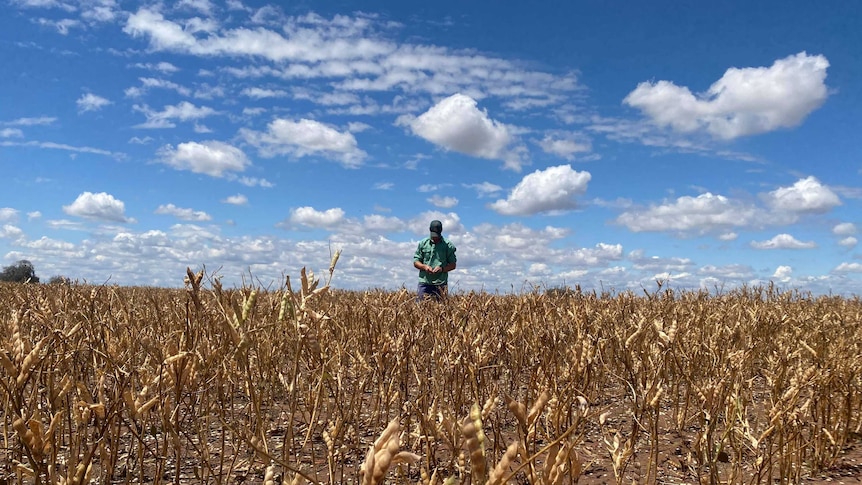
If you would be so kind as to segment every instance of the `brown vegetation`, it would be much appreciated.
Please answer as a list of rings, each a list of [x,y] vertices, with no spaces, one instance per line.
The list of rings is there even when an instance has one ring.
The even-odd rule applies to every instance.
[[[810,296],[764,288],[745,288],[721,295],[660,290],[650,294],[565,292],[500,295],[473,293],[450,296],[449,302],[416,304],[410,291],[335,292],[303,272],[299,287],[226,289],[189,271],[185,290],[72,285],[0,285],[0,395],[3,421],[0,482],[7,483],[356,483],[620,483],[770,483],[776,478],[792,484],[831,466],[862,428],[862,304],[856,299]]]

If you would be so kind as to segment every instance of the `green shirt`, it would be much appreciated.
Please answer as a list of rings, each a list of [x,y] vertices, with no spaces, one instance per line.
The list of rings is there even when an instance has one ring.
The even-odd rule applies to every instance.
[[[414,262],[418,261],[431,267],[444,267],[452,263],[456,263],[456,248],[454,244],[443,238],[436,244],[432,243],[430,237],[423,240],[419,243],[414,256]],[[448,280],[448,272],[442,272],[433,274],[420,269],[419,276],[419,282],[425,284],[440,285],[447,284]]]

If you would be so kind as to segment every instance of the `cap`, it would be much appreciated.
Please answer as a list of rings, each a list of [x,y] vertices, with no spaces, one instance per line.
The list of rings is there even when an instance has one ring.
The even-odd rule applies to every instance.
[[[430,237],[441,237],[442,233],[442,223],[438,220],[433,220],[430,224]]]

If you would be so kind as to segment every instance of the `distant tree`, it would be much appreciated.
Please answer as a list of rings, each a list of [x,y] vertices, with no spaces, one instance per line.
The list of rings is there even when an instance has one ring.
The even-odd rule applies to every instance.
[[[67,285],[71,284],[71,279],[68,277],[60,275],[56,275],[52,277],[48,280],[48,284],[54,284],[59,285],[63,284]]]
[[[13,265],[4,267],[0,275],[0,281],[13,282],[22,282],[39,283],[39,278],[36,276],[33,264],[27,260],[21,260]]]

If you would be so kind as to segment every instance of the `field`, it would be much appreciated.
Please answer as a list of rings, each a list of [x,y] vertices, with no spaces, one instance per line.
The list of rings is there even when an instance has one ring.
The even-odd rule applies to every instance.
[[[533,483],[790,483],[847,478],[862,471],[854,464],[862,426],[862,302],[856,299],[812,296],[770,288],[741,288],[721,294],[655,288],[636,293],[601,294],[578,291],[537,291],[520,294],[457,293],[444,303],[416,303],[412,291],[336,292],[310,274],[287,280],[281,288],[223,289],[216,279],[188,271],[185,290],[74,285],[0,285],[0,394],[3,422],[0,453],[0,484],[13,483]]]

